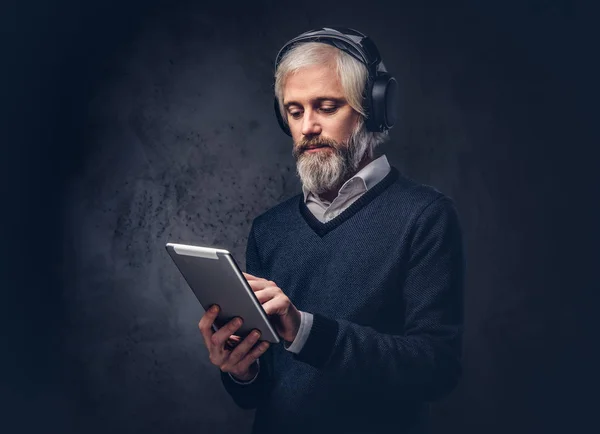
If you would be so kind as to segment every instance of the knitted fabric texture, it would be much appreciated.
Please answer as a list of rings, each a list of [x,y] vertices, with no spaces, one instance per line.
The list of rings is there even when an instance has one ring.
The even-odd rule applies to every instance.
[[[261,358],[261,368],[257,379],[250,385],[237,385],[225,373],[221,375],[224,386],[239,407],[256,409],[253,433],[287,432],[320,433],[417,433],[425,430],[429,402],[442,398],[454,388],[461,374],[462,296],[465,269],[462,236],[457,213],[452,200],[435,189],[406,178],[393,167],[388,175],[336,218],[323,224],[312,215],[299,194],[254,219],[247,244],[246,268],[248,273],[274,281],[298,309],[314,314],[314,322],[307,342],[299,354],[290,353],[279,345],[273,345]]]

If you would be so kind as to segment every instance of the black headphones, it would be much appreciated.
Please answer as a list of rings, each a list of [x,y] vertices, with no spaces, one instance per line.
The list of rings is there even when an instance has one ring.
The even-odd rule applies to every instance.
[[[373,132],[383,132],[393,127],[396,121],[397,113],[397,83],[394,77],[388,73],[382,61],[378,50],[374,43],[365,35],[353,29],[338,27],[326,27],[320,29],[312,30],[304,33],[287,42],[280,50],[276,58],[275,67],[276,71],[284,54],[297,44],[307,42],[317,42],[329,44],[347,53],[365,65],[368,70],[368,78],[364,94],[365,103],[364,108],[367,114],[366,121],[367,130]],[[284,121],[281,115],[277,99],[275,96],[274,108],[279,125],[286,134],[292,136],[288,126]]]

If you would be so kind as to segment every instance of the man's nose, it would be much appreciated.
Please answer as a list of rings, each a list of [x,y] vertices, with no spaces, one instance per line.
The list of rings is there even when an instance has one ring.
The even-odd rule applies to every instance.
[[[303,117],[302,128],[301,132],[304,136],[308,136],[317,135],[321,133],[321,127],[317,119],[315,112],[311,110],[306,110]]]

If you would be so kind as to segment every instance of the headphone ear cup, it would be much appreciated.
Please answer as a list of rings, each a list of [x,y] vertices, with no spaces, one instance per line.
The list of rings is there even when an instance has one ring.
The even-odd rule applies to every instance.
[[[384,100],[385,110],[384,124],[386,127],[386,129],[390,129],[396,124],[398,116],[398,84],[395,78],[390,77],[385,90],[385,102]]]
[[[278,99],[275,96],[274,101],[274,109],[277,120],[281,128],[284,132],[286,134],[291,137],[291,132],[288,125],[285,122],[282,117],[279,107]]]
[[[369,131],[378,132],[383,132],[393,127],[396,121],[397,115],[397,82],[390,74],[384,74],[377,77],[374,81],[371,90],[370,113],[369,120],[371,121]]]

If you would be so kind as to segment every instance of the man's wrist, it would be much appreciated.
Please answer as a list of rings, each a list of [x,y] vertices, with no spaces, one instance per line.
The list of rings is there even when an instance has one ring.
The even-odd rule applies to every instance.
[[[241,383],[250,383],[254,381],[258,374],[259,370],[259,363],[258,359],[253,363],[251,364],[246,375],[239,376],[229,372],[230,377],[236,382]]]
[[[283,338],[284,344],[289,345],[294,342],[300,330],[302,324],[303,318],[303,312],[300,311],[294,308],[295,312],[292,317],[295,318],[295,325],[294,330],[292,334],[289,338]]]

